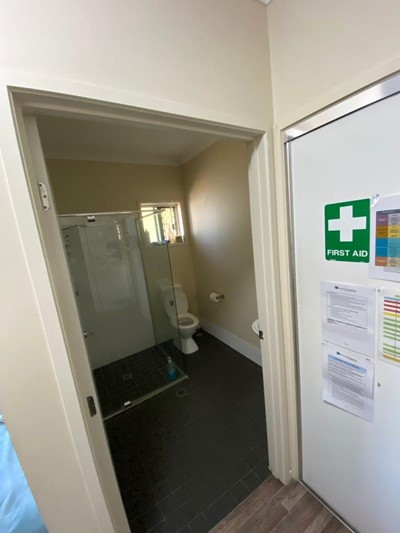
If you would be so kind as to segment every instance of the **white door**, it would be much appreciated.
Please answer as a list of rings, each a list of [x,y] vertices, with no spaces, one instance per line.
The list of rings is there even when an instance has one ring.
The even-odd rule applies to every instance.
[[[33,200],[44,252],[46,258],[66,345],[83,416],[99,478],[112,522],[116,532],[126,533],[130,531],[118,487],[99,407],[96,396],[95,388],[83,337],[66,260],[54,202],[51,194],[51,190],[35,117],[24,117],[24,125],[18,124],[25,129],[27,141],[24,145],[24,150],[30,152],[23,155],[32,162],[28,177],[32,191],[38,191],[38,182],[45,184],[47,200],[50,206],[47,211],[43,209],[38,194],[33,194]],[[89,412],[87,397],[93,397],[97,411],[94,415]]]
[[[396,95],[345,117],[295,140],[290,142],[291,170],[293,186],[296,291],[297,302],[301,408],[302,462],[302,476],[305,482],[354,528],[363,533],[396,533],[400,528],[400,456],[398,451],[400,442],[400,368],[375,358],[375,415],[372,423],[357,417],[322,401],[321,309],[320,294],[320,280],[359,284],[369,287],[400,288],[396,283],[369,279],[367,263],[331,261],[325,260],[324,239],[324,205],[372,197],[376,193],[383,195],[400,193],[400,96]]]

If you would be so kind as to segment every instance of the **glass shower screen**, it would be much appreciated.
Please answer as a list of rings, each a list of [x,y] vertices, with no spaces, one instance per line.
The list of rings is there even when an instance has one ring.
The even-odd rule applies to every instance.
[[[163,305],[162,287],[173,284],[167,244],[153,246],[140,237],[142,226],[134,213],[75,217],[60,217],[63,227],[62,231],[68,263],[75,293],[82,329],[103,415],[107,418],[143,400],[185,378],[182,355],[179,349],[179,331],[173,327]]]

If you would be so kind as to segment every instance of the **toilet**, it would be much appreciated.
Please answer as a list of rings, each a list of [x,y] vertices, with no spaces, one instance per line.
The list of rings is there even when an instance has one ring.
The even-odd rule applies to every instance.
[[[190,354],[195,352],[199,349],[192,337],[196,331],[199,325],[199,321],[197,317],[188,312],[188,300],[181,284],[177,283],[172,286],[166,287],[163,288],[163,294],[165,310],[169,317],[172,325],[176,328],[179,328],[180,336],[180,346],[178,341],[175,345],[185,354]],[[176,310],[174,304],[176,302]]]

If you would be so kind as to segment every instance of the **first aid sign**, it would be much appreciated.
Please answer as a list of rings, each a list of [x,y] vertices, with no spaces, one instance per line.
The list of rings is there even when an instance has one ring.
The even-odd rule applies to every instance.
[[[358,200],[325,205],[325,258],[329,260],[353,262],[369,262],[370,224],[370,199]]]

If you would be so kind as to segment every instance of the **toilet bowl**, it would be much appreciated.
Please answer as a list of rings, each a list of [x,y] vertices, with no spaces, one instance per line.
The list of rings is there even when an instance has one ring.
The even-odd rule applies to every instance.
[[[180,343],[178,338],[174,343],[184,354],[190,354],[195,352],[199,349],[192,337],[196,331],[199,325],[199,321],[196,316],[188,312],[188,300],[181,284],[176,283],[173,287],[171,286],[163,290],[164,296],[164,303],[166,311],[174,328],[179,329],[180,337]]]

